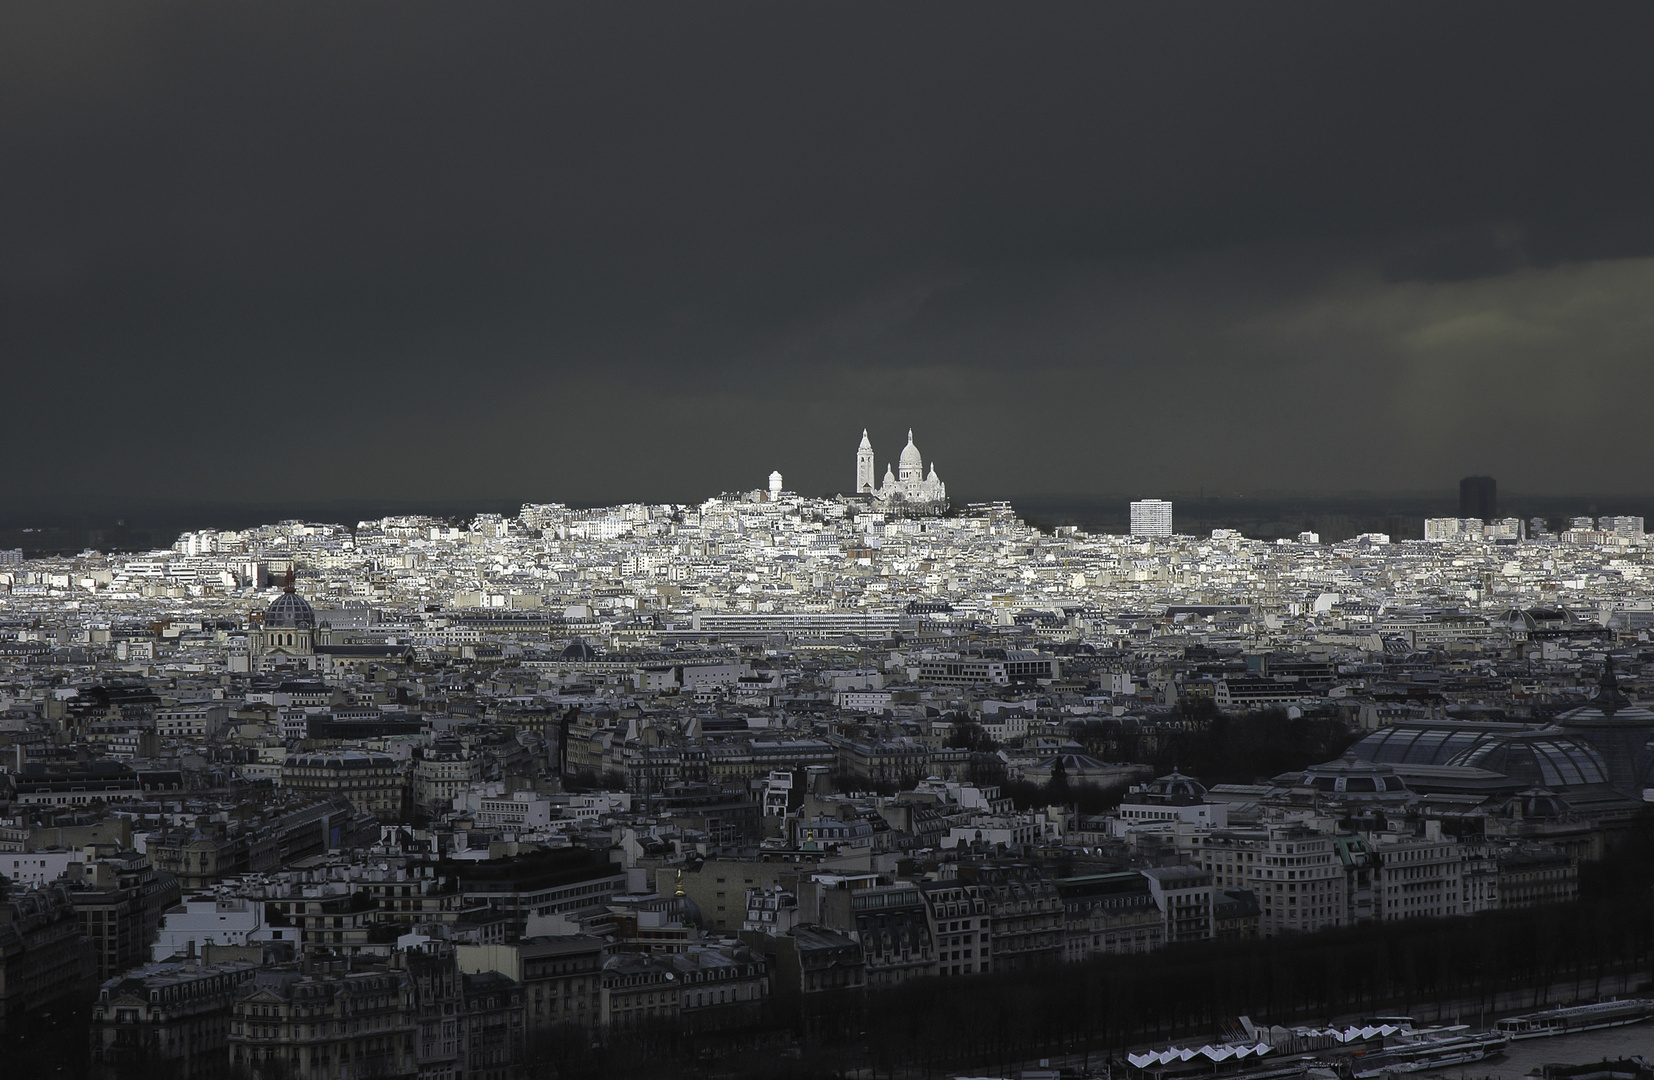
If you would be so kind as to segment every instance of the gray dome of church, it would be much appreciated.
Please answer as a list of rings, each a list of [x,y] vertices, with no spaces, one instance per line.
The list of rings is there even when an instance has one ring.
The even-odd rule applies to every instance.
[[[293,591],[284,591],[270,606],[265,615],[264,626],[268,628],[281,628],[304,629],[314,628],[317,623],[315,611],[309,603]]]

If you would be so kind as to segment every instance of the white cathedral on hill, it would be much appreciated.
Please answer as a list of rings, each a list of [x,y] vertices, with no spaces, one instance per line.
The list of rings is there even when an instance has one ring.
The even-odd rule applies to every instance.
[[[882,483],[875,485],[875,455],[866,429],[856,455],[856,492],[883,502],[899,501],[925,503],[940,503],[946,500],[946,487],[937,475],[934,464],[926,476],[922,455],[914,443],[910,428],[907,442],[894,472],[888,464]]]

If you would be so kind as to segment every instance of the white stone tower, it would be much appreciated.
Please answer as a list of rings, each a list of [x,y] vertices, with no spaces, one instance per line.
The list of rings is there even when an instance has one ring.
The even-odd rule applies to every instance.
[[[769,477],[769,498],[771,502],[778,502],[783,490],[783,479],[782,474],[778,471],[772,471]]]
[[[856,493],[861,494],[873,494],[876,488],[875,455],[865,428],[857,453],[856,462]]]

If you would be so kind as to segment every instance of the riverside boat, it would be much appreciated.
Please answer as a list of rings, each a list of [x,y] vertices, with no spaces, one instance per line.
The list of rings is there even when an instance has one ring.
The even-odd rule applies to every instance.
[[[1561,1035],[1629,1025],[1645,1021],[1654,1016],[1654,999],[1639,998],[1546,1010],[1498,1020],[1495,1030],[1508,1034],[1512,1039],[1520,1040]]]
[[[1485,1060],[1502,1052],[1510,1043],[1510,1036],[1502,1032],[1470,1032],[1464,1025],[1411,1033],[1409,1040],[1383,1050],[1353,1058],[1351,1074],[1355,1080],[1375,1080],[1386,1075],[1419,1072]]]

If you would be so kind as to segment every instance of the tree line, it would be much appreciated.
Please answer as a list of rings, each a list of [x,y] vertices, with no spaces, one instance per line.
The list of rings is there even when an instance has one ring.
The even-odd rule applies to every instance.
[[[1245,1014],[1260,1024],[1316,1024],[1351,1015],[1394,1015],[1460,1004],[1466,1016],[1492,1007],[1511,993],[1538,995],[1538,989],[1564,980],[1599,980],[1631,970],[1641,973],[1646,987],[1654,954],[1654,903],[1645,895],[1454,919],[1414,920],[1244,942],[1206,943],[1078,963],[960,978],[929,978],[873,993],[835,1019],[828,1037],[806,1038],[796,1009],[775,1001],[762,1021],[736,1032],[687,1033],[663,1024],[609,1040],[578,1033],[540,1043],[530,1058],[565,1080],[720,1075],[751,1080],[782,1076],[939,1075],[974,1069],[1003,1071],[1039,1057],[1089,1053],[1098,1061],[1122,1055],[1127,1047],[1182,1038],[1212,1039],[1225,1022]]]
[[[1646,811],[1607,859],[1582,876],[1581,899],[1573,903],[1452,918],[1377,923],[1257,940],[1200,943],[1079,963],[955,978],[930,978],[871,993],[828,1026],[830,1036],[807,1039],[794,997],[773,999],[763,1020],[736,1032],[686,1033],[664,1026],[617,1041],[572,1037],[548,1055],[564,1078],[700,1076],[710,1072],[740,1078],[864,1075],[939,1075],[963,1069],[1006,1069],[1039,1057],[1083,1053],[1116,1057],[1130,1046],[1177,1038],[1213,1039],[1222,1023],[1244,1014],[1261,1024],[1311,1024],[1351,1015],[1390,1015],[1457,1005],[1467,1014],[1528,993],[1538,1007],[1540,989],[1562,981],[1597,982],[1629,972],[1646,988],[1654,981],[1654,815]],[[798,1040],[796,1058],[781,1056],[787,1040]]]

